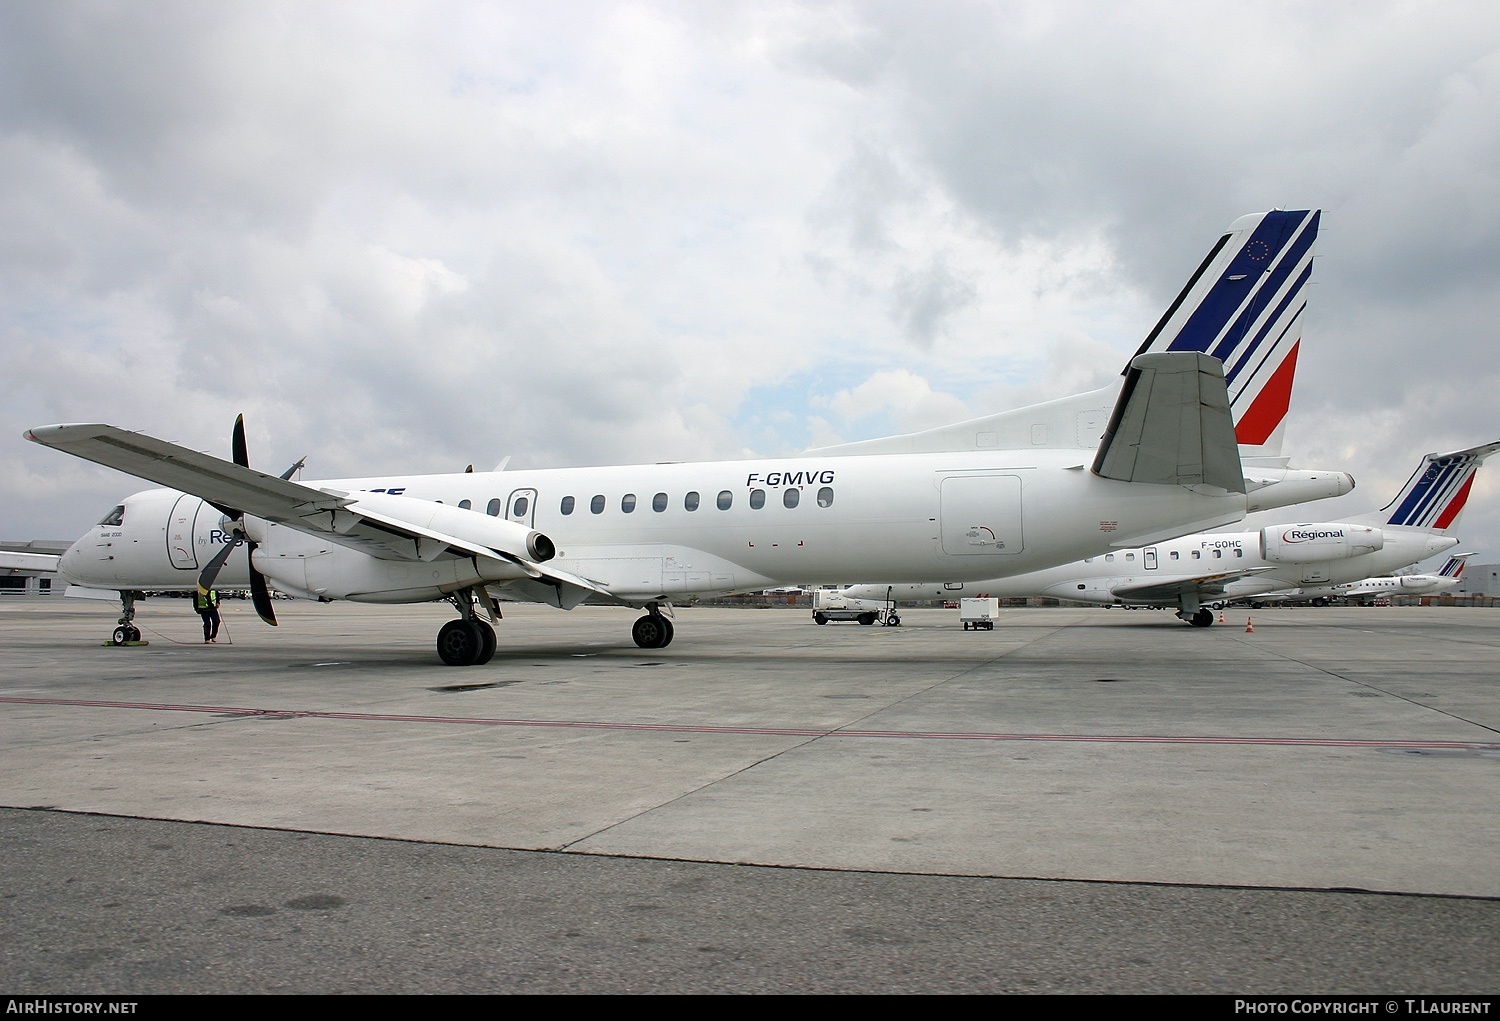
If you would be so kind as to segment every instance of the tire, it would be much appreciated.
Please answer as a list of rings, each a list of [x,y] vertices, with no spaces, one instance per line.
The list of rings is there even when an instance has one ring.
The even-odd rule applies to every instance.
[[[822,612],[815,612],[813,618],[816,624],[821,625],[826,625],[828,622],[828,618]]]
[[[479,653],[473,662],[476,665],[482,665],[487,663],[492,659],[497,647],[497,639],[494,629],[487,622],[479,621],[472,622],[480,634],[481,642]]]
[[[124,646],[130,641],[129,632],[131,630],[122,624],[115,629],[112,635],[112,643],[116,646]]]
[[[876,620],[876,615],[873,613],[865,613],[858,616],[858,623],[863,626],[869,626],[874,624]]]
[[[1190,619],[1190,623],[1196,627],[1205,628],[1209,627],[1214,623],[1214,619],[1212,611],[1201,607]]]
[[[887,618],[887,626],[898,627],[901,625],[901,618],[895,614],[890,614]]]
[[[466,666],[473,665],[482,651],[483,641],[482,633],[474,622],[459,619],[450,621],[440,629],[437,640],[438,653],[443,662],[450,666]]]
[[[632,628],[632,638],[637,646],[644,649],[660,649],[672,640],[669,631],[670,624],[662,616],[647,614],[636,621]]]

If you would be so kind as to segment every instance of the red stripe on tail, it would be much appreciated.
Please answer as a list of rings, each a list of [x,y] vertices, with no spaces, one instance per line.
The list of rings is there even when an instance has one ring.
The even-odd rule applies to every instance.
[[[1434,527],[1439,530],[1446,529],[1464,508],[1474,479],[1477,472],[1471,471],[1469,477],[1435,523]]]
[[[1293,347],[1282,364],[1278,367],[1236,425],[1236,439],[1239,444],[1253,446],[1264,444],[1280,424],[1288,411],[1300,339]]]

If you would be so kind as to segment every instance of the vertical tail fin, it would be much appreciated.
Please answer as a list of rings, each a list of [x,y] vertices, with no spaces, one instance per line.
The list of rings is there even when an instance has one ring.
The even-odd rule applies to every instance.
[[[1467,501],[1477,470],[1489,455],[1500,449],[1500,440],[1485,445],[1445,454],[1429,454],[1393,501],[1379,512],[1385,524],[1426,529],[1443,532],[1455,527]]]
[[[1452,555],[1438,573],[1443,576],[1456,579],[1461,577],[1468,558],[1473,557],[1474,553]]]
[[[1280,453],[1283,421],[1288,410],[1320,216],[1319,210],[1273,211],[1240,217],[1218,242],[1136,353],[1198,350],[1223,361],[1237,439],[1245,456],[1274,456]]]

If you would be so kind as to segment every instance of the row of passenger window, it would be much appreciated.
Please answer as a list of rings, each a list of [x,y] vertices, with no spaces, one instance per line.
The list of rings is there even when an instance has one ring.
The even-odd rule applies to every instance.
[[[785,508],[795,508],[800,504],[801,490],[794,487],[782,491],[782,503]],[[760,510],[766,505],[766,490],[757,488],[750,491],[748,503],[751,509]],[[667,510],[670,503],[670,496],[663,491],[652,496],[650,505],[652,510],[659,513]],[[622,513],[634,513],[639,502],[636,494],[627,493],[620,498],[619,509]],[[697,511],[701,505],[701,495],[695,491],[688,491],[683,498],[683,509],[690,512]],[[824,508],[832,506],[835,494],[831,487],[821,487],[816,494],[817,505]],[[734,501],[734,493],[728,489],[718,493],[714,504],[721,510],[730,510]],[[604,495],[594,495],[589,502],[589,511],[594,514],[604,513],[608,501]],[[577,505],[574,496],[566,496],[561,499],[560,513],[566,516],[574,513]]]
[[[795,508],[800,504],[801,489],[790,488],[783,491],[782,502],[785,508]],[[518,496],[510,512],[510,517],[520,519],[525,517],[529,508],[528,497]],[[835,494],[831,487],[821,487],[816,496],[817,505],[824,508],[832,506]],[[690,512],[698,510],[701,503],[700,493],[691,490],[683,496],[683,508]],[[621,497],[619,508],[622,513],[634,513],[638,503],[637,494],[626,494]],[[749,507],[757,510],[764,507],[766,500],[766,490],[752,489],[749,496]],[[665,512],[670,504],[669,494],[662,492],[654,495],[651,501],[652,511]],[[603,494],[593,496],[588,505],[592,514],[602,514],[607,507],[607,499]],[[721,510],[729,510],[733,504],[734,493],[725,489],[717,495],[716,506]],[[573,514],[578,504],[572,495],[561,498],[560,513],[565,516]],[[489,501],[485,512],[490,516],[500,516],[504,502],[496,498]],[[461,509],[472,509],[472,501],[465,499],[456,504]]]
[[[1212,558],[1219,559],[1224,557],[1224,550],[1220,548],[1214,548],[1209,551]],[[1190,559],[1202,559],[1202,550],[1190,550],[1189,555]],[[1179,551],[1174,550],[1168,552],[1169,560],[1181,560],[1181,555]],[[1243,548],[1232,548],[1232,556],[1236,558],[1244,558]],[[1133,561],[1137,558],[1135,552],[1128,552],[1124,554],[1125,561]],[[1116,559],[1116,554],[1111,554],[1104,555],[1104,561],[1113,563]],[[1154,551],[1149,551],[1147,558],[1149,563],[1154,563]],[[1085,558],[1085,563],[1092,563],[1096,558]]]

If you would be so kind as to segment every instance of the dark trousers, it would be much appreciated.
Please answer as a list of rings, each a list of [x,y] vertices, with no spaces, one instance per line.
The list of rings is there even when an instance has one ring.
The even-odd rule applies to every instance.
[[[217,607],[210,607],[198,611],[203,620],[204,637],[206,641],[216,638],[220,623],[220,616]]]

